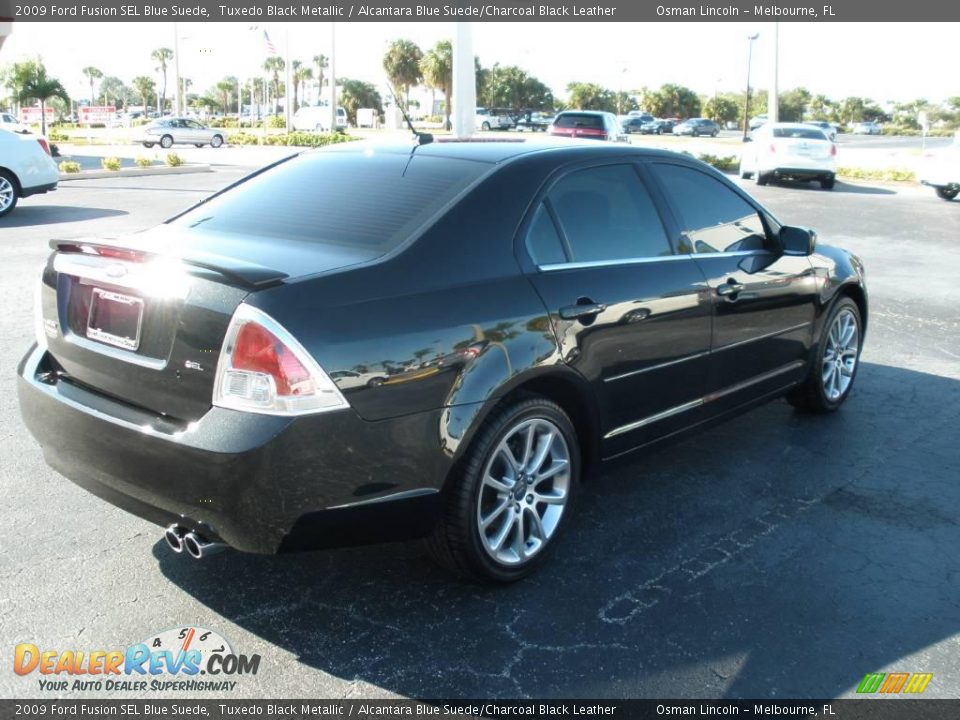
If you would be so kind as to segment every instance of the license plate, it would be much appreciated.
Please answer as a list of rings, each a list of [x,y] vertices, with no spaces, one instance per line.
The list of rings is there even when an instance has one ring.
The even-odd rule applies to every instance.
[[[98,288],[93,288],[90,309],[87,325],[87,337],[109,345],[135,351],[139,346],[144,302],[140,298]]]

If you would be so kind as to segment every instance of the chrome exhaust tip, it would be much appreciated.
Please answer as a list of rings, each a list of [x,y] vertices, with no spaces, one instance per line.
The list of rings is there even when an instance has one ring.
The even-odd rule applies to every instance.
[[[183,538],[183,546],[192,558],[199,560],[223,551],[227,546],[223,543],[210,541],[193,532],[188,532]]]
[[[164,532],[164,538],[170,548],[176,553],[182,553],[184,549],[184,545],[183,540],[186,529],[180,526],[175,524],[166,528]]]

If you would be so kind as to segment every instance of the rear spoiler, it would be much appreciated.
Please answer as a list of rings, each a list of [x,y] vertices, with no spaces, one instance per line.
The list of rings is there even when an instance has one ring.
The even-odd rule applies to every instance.
[[[186,265],[218,273],[232,282],[251,289],[260,289],[281,283],[290,276],[286,273],[267,267],[229,257],[209,253],[197,252],[188,256],[170,256],[160,253],[119,245],[114,245],[102,239],[92,240],[76,239],[72,240],[51,240],[49,244],[52,249],[61,253],[73,253],[114,259],[129,262],[148,262],[155,259],[171,259]]]

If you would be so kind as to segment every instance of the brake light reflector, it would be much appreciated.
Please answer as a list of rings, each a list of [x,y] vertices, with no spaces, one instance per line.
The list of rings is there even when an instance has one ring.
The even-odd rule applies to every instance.
[[[837,154],[837,147],[835,144],[831,144],[831,156],[836,156]]]
[[[301,415],[345,408],[348,404],[337,387],[305,349],[281,326],[268,315],[248,305],[241,304],[235,312],[228,329],[218,363],[213,404],[226,408],[277,415]]]
[[[40,144],[44,151],[47,155],[51,155],[50,149],[47,140],[44,138],[37,138],[37,142]]]

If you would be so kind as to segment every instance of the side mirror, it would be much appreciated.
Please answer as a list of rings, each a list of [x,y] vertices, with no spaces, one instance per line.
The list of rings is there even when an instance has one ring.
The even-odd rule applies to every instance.
[[[815,230],[807,228],[788,226],[782,226],[779,234],[779,238],[784,254],[799,256],[807,256],[812,255],[815,250],[817,238]]]

